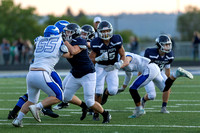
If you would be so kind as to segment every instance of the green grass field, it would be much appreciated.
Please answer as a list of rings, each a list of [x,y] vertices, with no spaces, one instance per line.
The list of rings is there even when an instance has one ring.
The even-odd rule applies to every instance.
[[[19,97],[26,92],[26,82],[25,78],[0,78],[0,133],[26,133],[41,133],[39,132],[48,133],[56,133],[61,132],[74,133],[78,132],[83,133],[127,133],[172,133],[170,132],[191,133],[200,132],[200,99],[199,97],[200,93],[199,89],[200,83],[200,76],[195,76],[193,80],[189,80],[185,78],[180,78],[176,80],[172,88],[172,90],[168,104],[168,109],[170,112],[170,114],[164,114],[160,113],[161,106],[162,102],[162,94],[157,88],[157,96],[155,100],[147,102],[145,108],[146,114],[138,118],[134,119],[128,119],[128,116],[131,115],[133,110],[135,106],[127,88],[124,93],[114,96],[110,96],[107,103],[103,107],[107,110],[109,110],[112,117],[112,121],[108,124],[102,124],[102,118],[100,115],[100,121],[93,121],[91,115],[89,115],[82,121],[79,120],[81,115],[81,109],[76,106],[71,104],[68,108],[61,110],[54,111],[61,116],[58,118],[51,118],[47,116],[41,116],[42,123],[38,123],[32,116],[30,112],[23,120],[24,128],[16,128],[11,125],[12,120],[7,120],[7,116],[9,111],[14,107]],[[77,93],[77,96],[83,99],[83,92],[81,88]],[[139,92],[142,97],[145,93],[145,89],[141,88]],[[41,100],[47,96],[41,91],[40,100]],[[120,77],[120,86],[123,82],[123,77]]]

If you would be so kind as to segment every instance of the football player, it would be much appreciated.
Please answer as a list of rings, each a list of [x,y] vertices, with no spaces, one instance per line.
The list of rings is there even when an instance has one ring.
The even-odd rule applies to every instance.
[[[94,37],[94,31],[95,33],[94,29],[91,25],[85,24],[87,25],[83,25],[81,28],[81,33],[80,37],[82,37],[82,38],[87,40],[87,45],[89,51],[90,49],[90,42]],[[65,108],[70,104],[66,103],[63,102],[53,107],[53,108],[57,110],[60,109]],[[67,79],[69,78],[65,78],[65,80]]]
[[[59,30],[56,26],[52,25],[50,25],[45,28],[44,33],[44,37],[40,37],[40,40],[36,42],[36,47],[34,51],[34,60],[33,64],[30,65],[29,71],[26,78],[27,85],[28,99],[23,105],[17,117],[12,122],[13,126],[18,127],[23,127],[22,122],[22,120],[26,114],[30,111],[35,119],[39,122],[41,122],[40,118],[39,113],[42,108],[50,106],[59,102],[63,100],[64,99],[63,94],[62,88],[54,81],[51,75],[51,72],[54,71],[54,66],[56,65],[60,58],[62,56],[66,58],[71,56],[66,46],[62,43],[62,38],[59,34]],[[38,103],[40,92],[41,89],[43,91],[49,96],[42,101]]]
[[[145,52],[144,56],[150,59],[152,63],[153,62],[155,63],[159,66],[161,73],[162,77],[165,79],[167,79],[170,75],[170,65],[173,61],[174,60],[174,56],[172,50],[172,44],[171,40],[169,36],[164,34],[160,34],[156,39],[156,44],[157,48],[149,48],[145,50]],[[142,103],[143,107],[145,106],[145,102],[148,100],[154,100],[156,96],[156,94],[155,89],[151,89],[154,88],[155,88],[153,82],[149,82],[145,87],[147,93],[142,99]],[[172,89],[167,90],[169,91],[163,92],[162,100],[163,100],[161,111],[161,113],[170,113],[166,108],[170,93],[170,90]]]
[[[86,116],[88,107],[102,114],[103,118],[103,122],[101,123],[109,123],[111,118],[111,116],[108,111],[105,111],[101,105],[97,102],[96,102],[94,98],[96,82],[96,74],[94,66],[88,55],[87,43],[86,39],[84,39],[80,37],[81,29],[77,24],[73,23],[71,23],[64,28],[63,36],[63,40],[68,49],[70,54],[74,56],[73,57],[67,59],[70,64],[71,64],[72,68],[70,72],[66,77],[63,82],[64,90],[64,102],[69,102],[79,106],[82,107],[82,112],[83,112],[81,117],[80,120],[83,120]],[[76,91],[82,87],[83,87],[85,103],[75,96]]]
[[[121,36],[119,35],[113,35],[113,28],[110,22],[104,20],[99,23],[97,30],[99,37],[95,38],[91,41],[91,46],[92,52],[91,50],[90,57],[91,59],[95,65],[95,69],[97,73],[97,79],[95,97],[96,101],[97,101],[103,105],[104,104],[105,104],[109,95],[112,96],[117,94],[118,88],[119,79],[118,78],[118,69],[120,69],[125,59],[125,51],[123,47],[123,41]],[[106,68],[112,67],[115,63],[116,67],[117,65],[116,69],[111,70],[106,72]],[[94,113],[93,118],[95,120],[99,120],[99,115],[98,113]],[[106,79],[107,85],[108,86],[104,91],[104,83]],[[118,63],[118,53],[120,56],[120,60]]]
[[[16,118],[18,113],[22,106],[28,99],[28,93],[27,93],[22,96],[20,96],[18,101],[14,108],[13,108],[11,112],[10,110],[7,118],[10,119],[14,119]],[[44,115],[47,115],[53,118],[55,118],[59,117],[59,115],[53,112],[51,108],[51,106],[45,108],[43,108],[42,111]],[[69,24],[69,22],[65,20],[60,20],[58,21],[54,24],[59,30],[60,35],[61,34],[63,30],[64,27],[68,24]],[[62,89],[62,81],[60,77],[59,77],[55,71],[52,71],[51,75],[55,82],[59,84]],[[38,36],[40,37],[37,37],[34,41],[36,44],[42,37],[43,36]],[[66,103],[65,103],[61,106],[66,107],[70,104]]]
[[[130,86],[129,89],[130,87],[129,91],[133,99],[136,106],[136,107],[133,114],[127,118],[136,118],[144,114],[145,114],[145,112],[144,108],[143,108],[140,100],[140,96],[138,92],[138,90],[146,85],[151,82],[152,82],[163,92],[165,92],[169,90],[175,80],[180,77],[186,77],[190,79],[193,79],[193,75],[189,72],[180,67],[166,79],[163,78],[161,74],[160,69],[157,64],[154,63],[149,59],[145,57],[139,56],[139,55],[128,52],[126,52],[126,59],[122,67],[126,74],[125,75],[124,83],[122,88],[126,88],[130,81],[132,76],[132,72],[135,71],[139,72],[140,73],[139,75],[133,82]],[[152,89],[149,91],[154,91],[155,89],[154,85]]]
[[[90,46],[90,42],[91,42],[93,38],[94,40],[95,35],[95,31],[93,27],[91,25],[85,24],[87,25],[83,25],[81,28],[81,37],[87,40],[88,45],[86,46],[90,49],[91,48]]]

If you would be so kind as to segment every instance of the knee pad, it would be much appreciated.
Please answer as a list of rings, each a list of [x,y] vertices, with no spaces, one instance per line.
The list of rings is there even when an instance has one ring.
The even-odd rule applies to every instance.
[[[139,103],[141,98],[137,90],[135,89],[129,89],[129,91],[135,103]]]
[[[169,90],[172,85],[174,81],[175,80],[173,80],[170,78],[168,78],[165,82],[165,87],[163,91],[164,92]]]
[[[88,108],[89,108],[95,104],[95,101],[92,99],[87,99],[85,102]]]
[[[25,102],[28,101],[28,94],[27,93],[25,94],[24,95],[19,97],[19,99],[21,99],[25,101]]]

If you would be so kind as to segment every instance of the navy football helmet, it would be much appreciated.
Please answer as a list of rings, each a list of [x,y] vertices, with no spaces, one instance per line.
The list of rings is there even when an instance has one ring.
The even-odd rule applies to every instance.
[[[62,34],[63,40],[65,40],[69,42],[73,41],[71,40],[74,39],[80,36],[81,32],[81,29],[79,25],[74,23],[72,23],[68,24],[63,30],[63,33]]]
[[[94,28],[90,25],[86,25],[88,24],[84,25],[81,27],[81,37],[87,40],[87,41],[91,41],[95,36],[95,32]]]
[[[54,24],[59,30],[61,34],[61,32],[62,32],[64,27],[65,27],[70,23],[68,21],[64,20],[60,20],[58,21]]]
[[[156,41],[156,44],[159,49],[163,52],[167,53],[171,52],[172,48],[172,43],[170,37],[164,34],[160,35],[159,37],[157,37],[155,41]]]
[[[48,37],[52,36],[59,35],[59,30],[56,26],[52,25],[50,25],[46,27],[44,31],[44,37]]]
[[[103,21],[101,21],[98,26],[97,28],[97,32],[98,32],[100,38],[104,40],[109,40],[113,35],[113,28],[110,22],[109,22],[105,20]]]

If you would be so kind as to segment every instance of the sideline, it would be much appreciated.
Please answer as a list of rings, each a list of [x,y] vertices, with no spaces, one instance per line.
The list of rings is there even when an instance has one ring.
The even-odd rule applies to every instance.
[[[0,78],[25,78],[28,72],[28,70],[24,71],[23,71],[17,70],[19,71],[0,71]],[[192,73],[194,75],[200,75],[200,71],[199,67],[195,66],[197,67],[191,66],[193,67],[182,67]],[[65,77],[70,71],[69,69],[65,70],[56,70],[56,71],[61,77]],[[125,74],[125,72],[121,70],[120,70],[118,74],[120,76],[124,76]],[[176,70],[177,67],[173,67],[171,68],[172,72]],[[138,72],[133,72],[133,76],[134,74],[136,77],[137,73]]]

